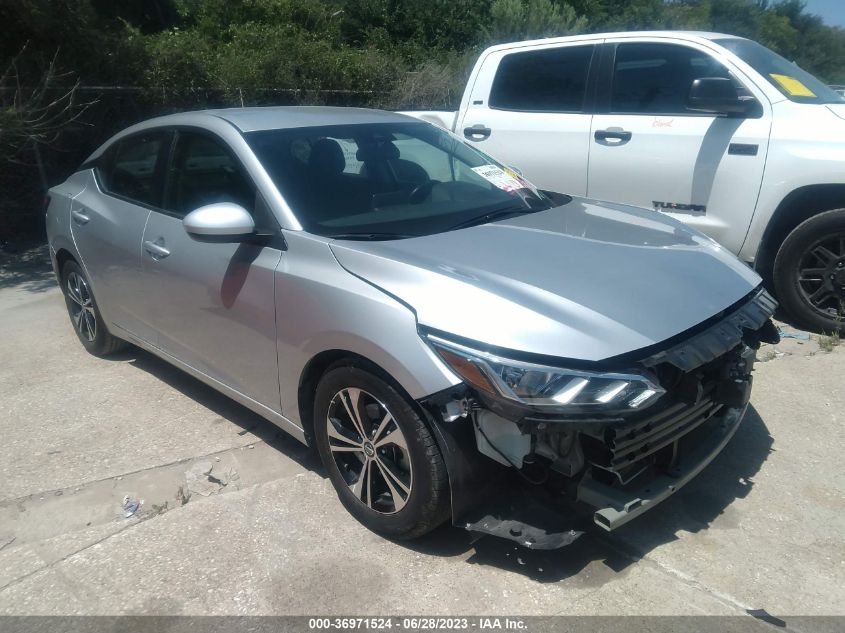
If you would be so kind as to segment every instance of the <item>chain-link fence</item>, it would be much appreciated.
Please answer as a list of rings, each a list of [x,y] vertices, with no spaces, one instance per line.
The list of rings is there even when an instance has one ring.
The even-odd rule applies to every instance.
[[[43,208],[46,189],[66,179],[93,150],[118,131],[136,122],[171,112],[213,108],[282,105],[315,105],[389,107],[389,95],[372,91],[328,90],[305,90],[289,88],[219,88],[177,89],[164,86],[155,88],[126,86],[81,86],[76,88],[77,103],[91,103],[79,118],[65,127],[55,140],[48,145],[24,144],[10,162],[0,165],[0,244],[17,239],[43,235]],[[50,89],[57,97],[66,93],[69,88],[54,87]]]

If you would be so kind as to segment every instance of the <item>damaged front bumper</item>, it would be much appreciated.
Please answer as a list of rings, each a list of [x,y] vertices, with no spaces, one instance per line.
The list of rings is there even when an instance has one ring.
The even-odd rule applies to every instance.
[[[619,488],[611,486],[596,479],[591,469],[579,481],[576,494],[577,500],[595,509],[593,516],[595,524],[608,531],[615,530],[671,496],[702,471],[724,448],[736,432],[746,412],[746,406],[728,410],[716,420],[717,426],[702,442],[678,459],[674,466],[664,474],[659,474],[641,484]]]
[[[659,380],[666,393],[654,407],[632,414],[562,416],[523,409],[519,411],[497,406],[471,387],[440,394],[420,402],[429,413],[451,478],[453,523],[468,530],[508,538],[528,547],[551,549],[572,543],[589,525],[588,515],[602,530],[611,531],[649,510],[682,488],[721,452],[738,429],[749,402],[755,353],[761,342],[777,342],[777,331],[770,320],[777,303],[761,288],[739,305],[655,349],[644,350],[636,363]]]

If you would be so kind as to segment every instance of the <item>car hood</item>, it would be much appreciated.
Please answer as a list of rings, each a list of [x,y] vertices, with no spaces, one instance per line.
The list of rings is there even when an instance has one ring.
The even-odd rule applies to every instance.
[[[419,324],[448,334],[522,352],[589,361],[598,361],[659,343],[709,319],[749,294],[761,282],[757,274],[712,240],[655,211],[576,198],[566,205],[475,227],[411,239],[368,242],[337,240],[329,245],[342,267],[408,305],[416,313]]]

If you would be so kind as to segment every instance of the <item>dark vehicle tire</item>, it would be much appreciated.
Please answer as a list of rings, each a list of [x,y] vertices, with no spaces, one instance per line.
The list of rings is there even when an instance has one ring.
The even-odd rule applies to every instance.
[[[63,267],[61,279],[61,286],[72,325],[80,341],[87,351],[94,355],[102,357],[107,356],[126,347],[126,342],[113,336],[109,333],[101,316],[86,276],[80,266],[75,261],[68,261]]]
[[[845,334],[845,209],[835,209],[809,218],[792,231],[783,242],[776,256],[774,267],[774,283],[777,297],[786,313],[800,325],[817,332]]]
[[[351,514],[368,529],[395,539],[410,539],[423,535],[443,523],[451,513],[448,478],[443,458],[433,436],[417,412],[397,390],[379,377],[359,367],[341,366],[328,371],[317,385],[314,412],[314,436],[317,450],[342,503]]]

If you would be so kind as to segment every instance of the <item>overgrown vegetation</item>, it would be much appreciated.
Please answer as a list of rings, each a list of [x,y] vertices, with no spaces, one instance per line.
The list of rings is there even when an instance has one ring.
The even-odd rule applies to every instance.
[[[830,352],[836,347],[840,345],[841,341],[839,333],[835,332],[829,335],[822,334],[818,336],[817,340],[819,348],[823,351]]]
[[[61,137],[41,141],[48,180],[58,181],[93,148],[125,124],[160,112],[211,106],[263,104],[324,103],[395,108],[455,108],[473,60],[484,47],[494,42],[586,32],[638,29],[696,29],[726,32],[758,40],[829,82],[845,83],[845,32],[807,13],[799,0],[124,0],[0,0],[0,15],[5,35],[0,40],[0,68],[8,68],[14,59],[16,82],[28,89],[45,86],[45,75],[71,73],[45,93],[51,103],[79,81],[74,103],[98,101],[80,116],[67,117]],[[31,139],[8,85],[0,87],[0,162],[0,240],[9,237],[9,186],[29,196],[15,208],[31,215],[41,191]]]
[[[38,76],[35,85],[22,82],[18,66],[19,56],[11,60],[0,75],[0,162],[14,162],[20,148],[28,144],[49,146],[56,141],[61,133],[67,126],[80,118],[91,103],[80,103],[77,98],[78,80],[74,80],[70,72],[56,73],[56,58],[51,59],[42,73]]]

